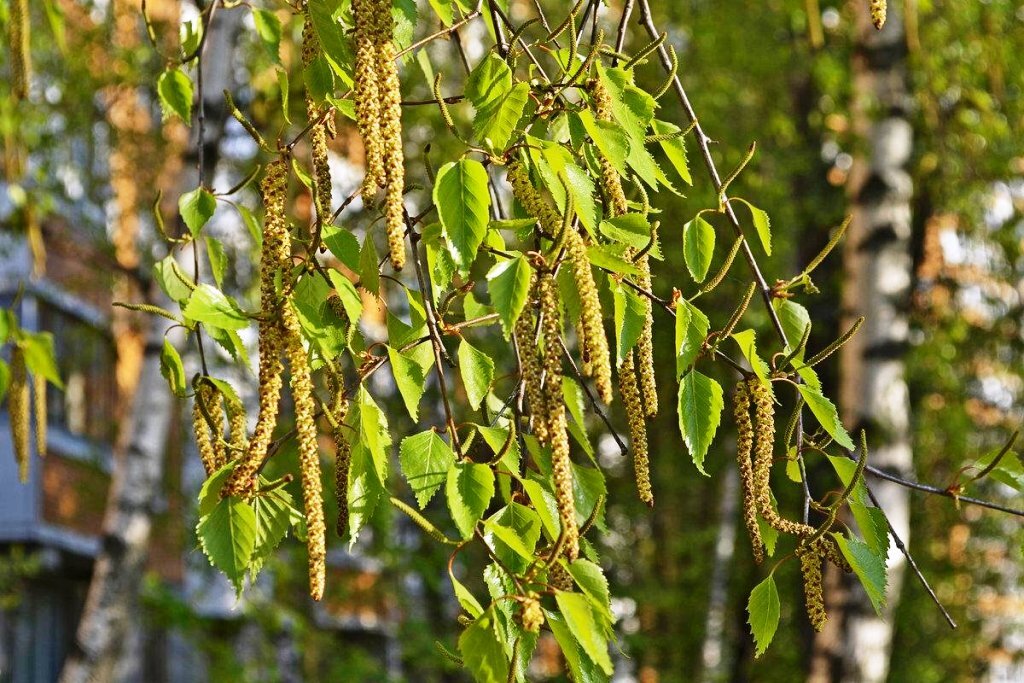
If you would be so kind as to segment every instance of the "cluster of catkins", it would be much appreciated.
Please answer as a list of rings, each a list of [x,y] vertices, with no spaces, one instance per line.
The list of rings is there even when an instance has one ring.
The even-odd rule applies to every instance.
[[[9,385],[7,397],[10,429],[15,458],[19,472],[19,480],[23,483],[28,482],[30,463],[30,421],[34,417],[35,425],[35,445],[39,457],[45,456],[47,447],[47,431],[46,379],[37,373],[29,375],[24,352],[20,346],[14,345],[11,352]]]
[[[764,559],[765,550],[757,517],[779,532],[800,538],[796,552],[800,559],[808,615],[814,628],[819,631],[824,627],[826,619],[823,597],[821,564],[826,559],[847,572],[851,571],[834,538],[809,525],[784,518],[776,510],[772,498],[770,476],[774,455],[775,430],[773,397],[768,384],[755,377],[738,382],[733,395],[734,416],[737,428],[737,458],[742,487],[744,507],[744,522],[751,540],[755,560],[759,565]],[[751,403],[753,407],[753,421],[751,417]]]
[[[353,0],[352,7],[355,24],[354,42],[356,48],[353,91],[357,124],[365,148],[366,170],[362,191],[364,202],[373,198],[379,188],[384,188],[384,212],[391,264],[397,271],[405,265],[403,196],[404,190],[404,158],[402,146],[400,83],[396,65],[397,52],[393,39],[394,22],[391,2],[382,0]]]

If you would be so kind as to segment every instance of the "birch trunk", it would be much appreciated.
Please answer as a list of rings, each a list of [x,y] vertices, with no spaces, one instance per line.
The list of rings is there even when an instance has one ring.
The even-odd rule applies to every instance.
[[[905,168],[911,155],[914,134],[908,118],[909,97],[906,66],[906,46],[902,8],[890,1],[887,22],[880,32],[871,25],[866,0],[853,2],[857,18],[857,39],[853,67],[854,81],[853,126],[864,147],[849,180],[853,215],[844,249],[845,289],[843,295],[844,330],[861,314],[867,319],[858,335],[842,349],[840,401],[845,424],[868,431],[869,461],[875,466],[906,477],[913,467],[910,425],[910,408],[904,363],[909,328],[908,303],[912,275],[911,236],[912,179]],[[836,587],[839,604],[829,605],[830,619],[825,631],[816,638],[810,680],[817,681],[835,680],[868,683],[886,680],[892,640],[894,606],[898,602],[906,561],[894,547],[888,556],[888,603],[881,618],[876,616],[864,591],[852,575],[827,577],[827,583]],[[898,535],[909,541],[909,492],[896,484],[875,480],[869,482]]]

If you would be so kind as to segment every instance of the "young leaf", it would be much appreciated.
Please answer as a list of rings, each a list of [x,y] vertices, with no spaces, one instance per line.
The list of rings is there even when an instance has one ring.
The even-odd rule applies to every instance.
[[[302,515],[293,505],[291,496],[285,489],[278,489],[267,494],[253,497],[253,505],[256,521],[256,537],[250,570],[250,576],[255,577],[275,549],[287,534],[293,518],[297,515]]]
[[[193,87],[190,78],[179,68],[165,70],[158,79],[157,88],[164,120],[178,115],[187,125],[191,125],[191,114],[193,99]]]
[[[273,12],[254,8],[252,11],[255,29],[267,53],[275,63],[280,61],[279,50],[282,33],[282,26],[280,20]]]
[[[494,494],[495,484],[493,471],[486,465],[468,462],[458,462],[448,470],[446,484],[446,497],[452,517],[464,540],[472,536],[475,525],[481,518]]]
[[[185,376],[184,368],[180,356],[169,340],[165,338],[163,344],[160,360],[161,366],[161,373],[168,383],[172,392],[177,396],[182,397],[186,395],[188,387]]]
[[[179,199],[179,210],[185,223],[193,237],[197,237],[202,229],[213,215],[216,209],[216,200],[212,194],[204,188],[198,188],[182,195]]]
[[[616,358],[617,366],[621,364],[639,340],[643,330],[646,313],[644,302],[634,290],[618,282],[615,278],[609,277],[609,283],[613,294],[614,314],[614,321],[617,341],[616,350]]]
[[[463,272],[467,272],[475,259],[477,251],[486,234],[490,198],[487,186],[488,180],[487,173],[483,165],[473,159],[462,159],[456,162],[450,162],[440,169],[434,186],[433,197],[444,232],[453,252],[456,263]]]
[[[660,140],[659,143],[666,156],[682,180],[687,184],[692,186],[693,182],[688,165],[686,149],[683,137],[675,137],[667,140]],[[678,132],[679,128],[673,124],[655,119],[651,124],[656,135],[668,135]]]
[[[599,226],[600,232],[610,239],[620,242],[635,249],[645,249],[650,242],[651,238],[651,225],[645,217],[638,213],[628,213],[623,215],[602,221]]]
[[[211,266],[211,270],[214,280],[218,287],[223,286],[223,279],[227,266],[227,257],[222,243],[218,240],[210,236],[206,236],[205,241],[207,248],[207,255]]]
[[[677,303],[676,311],[675,339],[677,360],[676,365],[677,377],[681,377],[695,361],[700,352],[710,329],[710,322],[706,315],[692,304],[682,299]]]
[[[703,217],[698,216],[684,225],[683,239],[684,257],[687,267],[696,282],[703,282],[713,258],[716,237],[714,229]]]
[[[839,445],[851,451],[855,449],[854,443],[841,422],[835,405],[816,388],[801,383],[798,388],[805,401],[820,424]]]
[[[466,628],[459,638],[458,647],[464,663],[469,672],[478,683],[504,683],[507,679],[509,663],[505,655],[504,648],[495,631],[496,614],[491,608]]]
[[[753,224],[766,254],[771,257],[772,251],[772,236],[770,226],[770,219],[766,212],[747,201],[742,198],[734,197],[733,200],[740,201],[748,207],[751,213]]]
[[[219,500],[211,512],[200,520],[197,529],[197,533],[201,547],[213,566],[221,570],[234,585],[237,590],[241,590],[243,579],[251,561],[256,541],[256,516],[252,507],[238,497],[231,496]]]
[[[513,328],[527,302],[529,292],[531,269],[525,256],[519,255],[512,259],[499,261],[487,274],[488,288],[493,306],[497,312],[506,338],[510,336]]]
[[[182,314],[188,318],[211,326],[231,330],[236,330],[244,328],[248,325],[248,320],[245,315],[238,307],[234,300],[226,295],[218,289],[208,284],[201,284],[192,292]]]
[[[877,614],[881,615],[882,609],[885,605],[886,599],[885,595],[887,580],[885,556],[874,553],[868,545],[855,538],[849,538],[837,533],[833,533],[844,556],[854,570],[865,590]]]
[[[680,430],[694,463],[702,474],[708,475],[703,466],[704,459],[719,425],[724,404],[723,390],[718,382],[693,369],[680,381],[678,413]]]
[[[755,654],[758,657],[765,652],[774,637],[780,618],[780,600],[776,584],[771,574],[755,587],[751,593],[747,604],[748,620],[756,645]]]
[[[474,410],[478,409],[489,391],[494,375],[494,362],[488,355],[478,350],[463,339],[460,343],[458,351],[458,363],[465,387],[469,404]]]
[[[559,609],[564,618],[569,629],[583,650],[606,674],[611,675],[613,671],[613,667],[608,651],[608,647],[603,631],[595,619],[590,602],[584,594],[557,591],[555,597]]]
[[[416,421],[418,417],[418,406],[425,389],[426,378],[424,368],[408,353],[404,353],[388,345],[387,350],[393,374],[400,393],[411,418]]]
[[[758,355],[756,343],[756,332],[752,329],[747,329],[733,334],[732,337],[754,372],[760,381],[771,391],[771,384],[769,381],[770,369],[766,362]]]
[[[441,436],[431,429],[405,438],[400,444],[399,459],[403,474],[414,493],[419,506],[422,510],[445,481],[456,459],[454,453]]]

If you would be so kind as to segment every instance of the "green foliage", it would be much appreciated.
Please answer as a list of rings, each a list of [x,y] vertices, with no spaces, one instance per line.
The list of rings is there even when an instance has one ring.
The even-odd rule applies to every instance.
[[[760,656],[765,652],[773,639],[780,620],[780,599],[773,573],[769,575],[751,591],[747,605],[748,621],[756,646],[756,655]]]

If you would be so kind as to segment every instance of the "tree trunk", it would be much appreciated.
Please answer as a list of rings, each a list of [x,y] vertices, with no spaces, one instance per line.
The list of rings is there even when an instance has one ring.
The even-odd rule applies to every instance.
[[[911,156],[913,132],[908,116],[909,98],[906,65],[906,42],[901,8],[890,1],[887,24],[879,32],[870,24],[867,1],[853,2],[857,16],[852,122],[863,152],[852,170],[849,185],[854,214],[844,249],[845,289],[843,295],[844,330],[861,314],[866,318],[863,328],[842,351],[840,400],[845,424],[868,431],[869,463],[905,477],[913,470],[909,401],[904,364],[909,325],[908,303],[912,274],[911,239],[911,209],[912,181],[905,168]],[[888,673],[894,614],[906,563],[899,551],[892,547],[888,559],[888,602],[881,619],[874,613],[869,600],[853,575],[837,576],[832,566],[827,580],[840,604],[830,605],[830,620],[825,631],[816,638],[810,679],[814,681],[839,680],[866,683],[884,681]],[[896,532],[907,542],[909,534],[909,494],[903,487],[874,479],[870,484]]]
[[[155,504],[159,501],[164,473],[165,451],[173,413],[172,397],[160,372],[160,357],[167,321],[153,315],[133,402],[124,448],[118,448],[102,531],[101,546],[75,639],[61,675],[61,683],[116,680],[120,673],[132,669],[121,665],[122,658],[142,656],[136,651],[126,651],[127,633],[139,628],[137,600],[149,545]],[[226,111],[221,95],[232,79],[232,55],[241,21],[241,12],[221,10],[210,25],[205,51],[203,100],[206,113],[205,138],[196,140],[190,153],[193,160],[198,158],[200,144],[205,148],[204,184],[209,182],[216,164]],[[177,182],[179,194],[194,187],[197,179],[185,169],[180,169]],[[168,304],[151,295],[148,299],[162,305]]]

